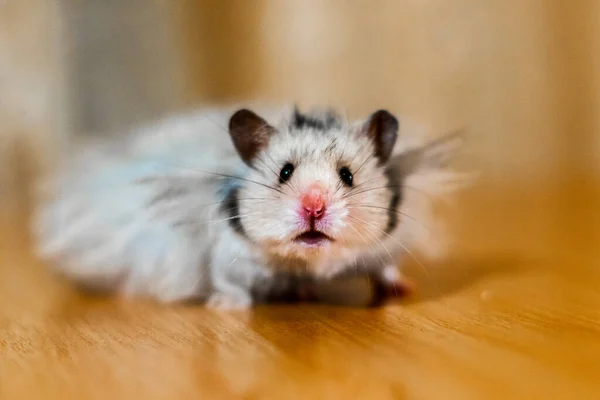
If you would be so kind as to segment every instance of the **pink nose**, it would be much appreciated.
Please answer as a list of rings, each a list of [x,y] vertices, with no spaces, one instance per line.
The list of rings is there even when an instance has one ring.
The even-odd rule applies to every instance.
[[[319,219],[324,215],[325,209],[325,198],[323,189],[318,185],[312,185],[301,197],[301,202],[302,210],[306,218]]]

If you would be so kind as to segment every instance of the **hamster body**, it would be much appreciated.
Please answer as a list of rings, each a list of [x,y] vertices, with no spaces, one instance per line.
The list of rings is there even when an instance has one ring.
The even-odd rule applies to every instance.
[[[122,138],[82,144],[45,186],[45,192],[37,210],[35,230],[41,255],[51,260],[55,270],[84,285],[130,296],[150,297],[165,302],[200,300],[215,308],[245,308],[259,302],[296,292],[299,281],[327,281],[348,273],[365,272],[389,281],[399,257],[412,245],[414,229],[402,214],[405,181],[421,170],[443,170],[448,141],[409,148],[396,145],[400,122],[390,113],[382,109],[359,121],[349,121],[329,109],[302,113],[293,106],[260,110],[210,109],[174,116],[134,131]]]

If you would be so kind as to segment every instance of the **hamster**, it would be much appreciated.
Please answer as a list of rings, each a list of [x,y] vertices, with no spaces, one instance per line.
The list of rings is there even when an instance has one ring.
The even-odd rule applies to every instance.
[[[316,282],[326,282],[351,274],[366,273],[375,281],[390,287],[401,284],[397,268],[398,260],[413,244],[415,225],[401,210],[407,193],[405,182],[421,170],[444,171],[448,157],[457,149],[455,135],[421,146],[397,146],[400,121],[387,110],[376,111],[363,120],[351,121],[331,109],[316,109],[302,113],[295,105],[258,111],[245,108],[205,109],[166,118],[117,138],[101,139],[78,145],[73,154],[48,181],[37,208],[34,227],[41,256],[49,260],[55,271],[85,286],[117,293],[124,296],[149,297],[162,302],[200,301],[215,309],[244,309],[258,303],[302,294]]]

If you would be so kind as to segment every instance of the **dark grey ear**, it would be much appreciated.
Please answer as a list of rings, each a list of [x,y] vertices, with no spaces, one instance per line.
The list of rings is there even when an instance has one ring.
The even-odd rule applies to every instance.
[[[264,150],[267,146],[271,135],[275,132],[275,128],[271,126],[262,118],[250,110],[242,109],[234,113],[230,119],[229,124],[229,132],[235,147],[241,158],[247,165],[252,166],[254,159],[260,151]]]
[[[447,166],[462,147],[464,139],[462,132],[457,131],[445,135],[422,146],[414,148],[397,155],[390,161],[390,165],[404,176],[411,175],[421,168],[430,169],[441,169]]]
[[[399,122],[392,114],[385,110],[378,110],[370,116],[363,129],[370,138],[372,139],[375,146],[375,155],[378,159],[380,165],[385,164],[391,155],[397,138],[399,127]]]

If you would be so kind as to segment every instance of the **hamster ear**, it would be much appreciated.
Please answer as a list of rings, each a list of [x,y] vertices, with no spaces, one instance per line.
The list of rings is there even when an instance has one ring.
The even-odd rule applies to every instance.
[[[229,132],[235,147],[242,160],[251,167],[254,159],[258,153],[266,148],[268,144],[270,136],[275,132],[275,128],[271,126],[262,118],[250,110],[242,109],[234,113],[230,119],[229,124]]]
[[[363,131],[372,139],[375,147],[375,155],[379,161],[379,165],[385,164],[389,159],[395,144],[397,138],[399,127],[399,122],[392,114],[385,110],[378,110],[370,116],[368,120],[363,127]]]

